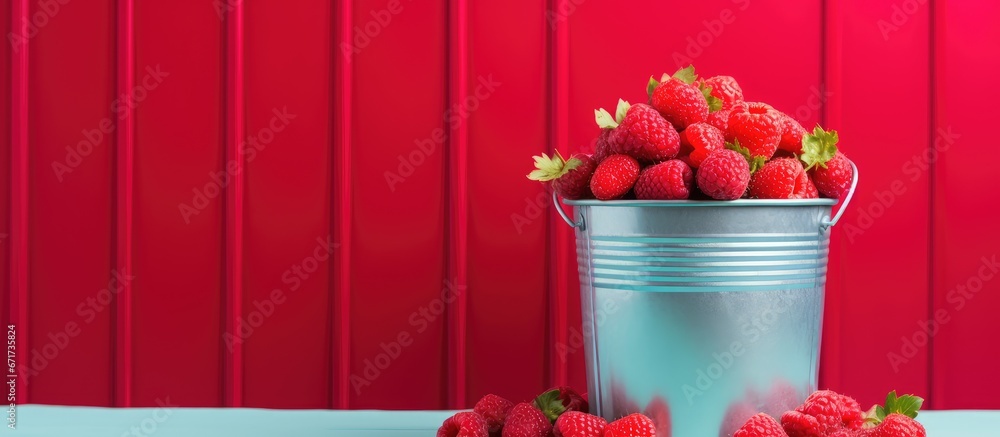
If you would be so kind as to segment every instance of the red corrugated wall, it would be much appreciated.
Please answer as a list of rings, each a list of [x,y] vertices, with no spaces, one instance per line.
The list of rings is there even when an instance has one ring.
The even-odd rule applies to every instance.
[[[999,408],[1000,379],[987,377],[1000,354],[990,317],[1000,306],[1000,280],[993,281],[1000,244],[990,205],[1000,200],[989,181],[994,171],[989,109],[1000,93],[989,84],[1000,63],[995,3],[933,0],[865,1],[714,0],[709,2],[570,0],[493,2],[469,0],[213,0],[139,1],[133,0],[13,0],[0,9],[8,44],[0,44],[0,276],[3,325],[15,325],[20,403],[147,407],[165,399],[182,406],[424,409],[466,407],[488,391],[519,400],[557,383],[585,386],[573,235],[554,213],[545,190],[524,178],[532,153],[589,150],[596,132],[591,110],[625,99],[642,101],[646,78],[693,62],[703,74],[732,74],[752,100],[765,100],[809,125],[819,122],[839,130],[845,150],[862,170],[858,195],[833,235],[820,386],[844,390],[868,405],[892,388],[926,396],[934,408]]]

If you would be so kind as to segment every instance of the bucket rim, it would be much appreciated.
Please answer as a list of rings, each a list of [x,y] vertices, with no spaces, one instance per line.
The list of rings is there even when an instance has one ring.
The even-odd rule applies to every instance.
[[[744,207],[767,206],[797,207],[816,206],[832,206],[837,204],[837,199],[818,198],[820,199],[741,199],[724,201],[716,200],[615,200],[605,201],[593,199],[577,200],[564,199],[563,202],[568,205],[577,206],[627,207]]]

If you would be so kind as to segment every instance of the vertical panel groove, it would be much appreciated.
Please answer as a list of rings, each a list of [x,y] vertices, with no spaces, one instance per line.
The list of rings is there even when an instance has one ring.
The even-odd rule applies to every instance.
[[[236,165],[233,179],[226,189],[226,208],[225,212],[226,240],[225,250],[226,256],[226,300],[228,312],[226,320],[229,324],[227,332],[239,332],[239,320],[242,314],[243,294],[243,228],[245,167],[242,147],[246,134],[244,96],[244,2],[235,2],[230,6],[226,16],[226,76],[227,80],[226,97],[226,167],[231,161]],[[224,391],[225,406],[240,407],[243,402],[243,351],[242,342],[234,342],[231,353],[226,355],[225,379],[226,387]]]
[[[827,69],[829,64],[827,57],[829,53],[827,45],[829,41],[828,4],[830,0],[820,0],[819,23],[820,34],[819,59],[819,64],[820,70],[819,72],[820,84],[828,89],[828,80],[829,78]],[[827,122],[828,114],[828,104],[821,104],[819,110],[819,122],[824,126],[829,127]]]
[[[333,59],[341,59],[336,64],[336,83],[334,87],[338,96],[332,113],[335,128],[333,161],[335,188],[335,213],[331,215],[336,241],[340,244],[338,252],[333,255],[335,261],[334,278],[335,295],[332,301],[336,306],[333,336],[335,343],[336,362],[333,370],[332,379],[336,389],[332,390],[334,397],[331,402],[336,409],[348,409],[350,401],[351,327],[350,321],[351,265],[351,181],[352,87],[353,51],[349,51],[346,55],[338,57],[341,47],[348,46],[352,43],[352,0],[339,0],[339,8],[333,8],[338,14],[336,43],[333,48]]]
[[[937,210],[936,191],[937,180],[936,175],[937,167],[936,160],[929,160],[927,173],[929,186],[928,215],[928,256],[927,260],[928,268],[927,278],[928,284],[928,297],[927,320],[936,320],[934,315],[936,310],[934,293],[936,277],[934,265],[935,251],[935,215]],[[928,5],[928,67],[929,71],[928,120],[928,150],[935,147],[936,128],[937,124],[936,77],[936,63],[937,59],[936,46],[936,16],[937,9],[934,0],[929,0]],[[931,408],[939,408],[941,404],[936,398],[935,394],[934,373],[934,351],[935,337],[931,336],[927,343],[928,352],[927,359],[927,391],[926,396]]]
[[[552,209],[561,206],[555,203],[549,211],[549,236],[548,259],[553,260],[549,270],[550,298],[550,323],[548,345],[547,386],[568,384],[569,360],[560,359],[557,345],[568,344],[568,285],[566,278],[575,262],[565,249],[571,247],[570,240],[573,236]],[[551,144],[550,155],[560,149],[568,153],[569,109],[568,95],[569,91],[569,47],[568,16],[552,21],[550,48],[551,52],[549,69],[552,112],[551,129]],[[551,0],[549,4],[550,9],[555,15],[568,10],[570,0]],[[552,242],[554,233],[554,248]]]
[[[450,165],[446,165],[444,180],[450,192],[448,199],[448,249],[449,256],[447,281],[454,281],[460,287],[467,284],[467,266],[468,247],[467,234],[468,222],[467,181],[468,127],[468,119],[462,119],[452,131],[448,141]],[[449,107],[457,107],[465,102],[468,95],[468,77],[469,73],[468,52],[468,0],[451,0],[449,4],[450,21],[449,26]],[[448,369],[450,392],[448,396],[448,406],[453,409],[465,408],[466,388],[466,340],[468,293],[467,288],[448,309]]]
[[[329,62],[328,81],[330,85],[327,99],[329,122],[329,145],[330,149],[328,165],[328,173],[332,184],[331,189],[329,228],[331,235],[336,235],[335,223],[336,219],[336,160],[335,155],[338,130],[336,115],[338,92],[337,85],[337,57],[339,53],[339,29],[337,0],[329,0],[328,7],[329,14],[327,39],[331,42],[328,55]],[[337,278],[336,261],[339,257],[335,253],[327,260],[330,277],[328,284],[327,331],[330,336],[327,346],[327,355],[328,365],[327,374],[329,378],[327,408],[335,410],[338,406],[338,384],[337,373],[338,341],[336,333],[337,321],[336,284]],[[335,237],[335,241],[340,241]]]
[[[841,287],[844,282],[844,270],[840,268],[828,273],[839,275],[839,281],[828,281],[826,295],[834,298],[827,298],[825,302],[835,302],[836,308],[825,308],[825,316],[831,320],[823,323],[831,328],[824,331],[827,340],[825,348],[830,356],[823,361],[832,365],[821,366],[823,379],[820,383],[822,387],[844,387],[840,372],[843,357],[840,330],[843,314],[842,289],[835,289],[830,286],[831,282]],[[822,24],[821,47],[821,82],[827,90],[836,93],[843,92],[840,83],[840,22],[838,0],[823,0],[821,7]],[[821,121],[827,128],[840,125],[840,97],[836,95],[821,105]],[[844,241],[840,232],[834,232],[830,237],[843,247]]]
[[[28,179],[29,175],[28,120],[28,55],[30,44],[28,40],[29,6],[28,0],[17,0],[12,3],[11,32],[18,32],[23,42],[19,50],[14,50],[12,62],[12,119],[11,128],[12,166],[11,221],[11,234],[10,238],[11,250],[11,297],[17,301],[11,304],[12,320],[17,325],[18,349],[23,356],[28,356],[29,346],[28,294]],[[29,389],[26,371],[22,371],[18,402],[23,404],[29,402]],[[26,363],[22,363],[23,368],[27,368]]]
[[[131,106],[126,109],[125,116],[120,119],[117,129],[116,149],[115,230],[114,265],[122,277],[129,278],[132,273],[133,198],[134,144],[134,126],[135,108]],[[112,380],[115,386],[113,397],[115,407],[128,407],[132,405],[132,312],[132,282],[127,280],[121,282],[122,291],[115,298],[113,356],[114,367]],[[128,95],[135,85],[134,14],[134,0],[119,0],[117,6],[117,95]]]

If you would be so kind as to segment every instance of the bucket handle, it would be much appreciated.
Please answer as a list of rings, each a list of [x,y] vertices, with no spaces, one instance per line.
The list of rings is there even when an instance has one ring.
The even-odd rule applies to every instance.
[[[555,191],[553,189],[552,196],[553,204],[559,214],[567,224],[574,228],[578,228],[583,229],[584,223],[582,216],[580,222],[575,222],[567,215],[559,201],[558,197]]]
[[[843,214],[851,200],[855,192],[858,181],[858,170],[853,161],[849,161],[853,171],[852,182],[848,193],[837,212],[831,220],[827,214],[821,221],[821,227],[825,230],[835,225],[839,220]]]

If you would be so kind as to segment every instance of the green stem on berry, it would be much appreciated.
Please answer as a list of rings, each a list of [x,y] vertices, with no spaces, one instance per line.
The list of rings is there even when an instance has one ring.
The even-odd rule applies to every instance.
[[[659,86],[660,82],[660,81],[657,80],[652,76],[651,75],[647,84],[647,94],[649,98],[652,98],[653,93],[655,89]]]
[[[595,110],[595,118],[596,122],[600,128],[605,129],[613,129],[617,127],[619,123],[611,115],[608,111],[603,108]]]
[[[902,414],[914,419],[917,417],[919,410],[923,403],[924,399],[918,396],[910,395],[897,396],[896,391],[892,391],[886,395],[885,405],[875,405],[865,413],[865,426],[868,427],[877,425],[883,421],[890,414]]]
[[[566,409],[561,398],[559,397],[560,393],[558,389],[554,389],[543,393],[537,397],[534,401],[535,406],[541,410],[546,417],[553,423]]]
[[[840,141],[836,130],[825,131],[818,123],[812,134],[804,134],[802,141],[802,154],[798,157],[804,164],[807,171],[817,166],[826,168],[826,163],[834,157],[838,151],[837,143]]]
[[[622,123],[630,107],[631,106],[629,102],[622,100],[624,99],[619,99],[616,111],[615,119],[618,124]]]
[[[565,160],[557,149],[552,157],[544,153],[540,156],[533,156],[535,169],[527,175],[528,179],[542,182],[557,179],[582,164],[582,161],[578,158],[572,156],[569,160]]]
[[[754,173],[765,164],[766,160],[763,156],[755,156],[750,153],[749,149],[740,145],[738,140],[734,138],[734,141],[725,143],[725,148],[728,149],[733,150],[739,153],[747,160],[750,172],[752,174]]]
[[[673,78],[677,79],[687,84],[693,84],[697,79],[697,74],[695,73],[695,69],[693,65],[690,65],[686,67],[681,69],[674,73]]]
[[[711,95],[712,87],[703,82],[699,84],[699,89],[702,93],[705,98],[709,108],[710,113],[712,112],[716,112],[722,109],[723,101],[719,98]]]

